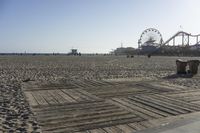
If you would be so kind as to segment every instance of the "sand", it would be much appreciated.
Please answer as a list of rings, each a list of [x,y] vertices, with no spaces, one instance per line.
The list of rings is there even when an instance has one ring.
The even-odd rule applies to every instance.
[[[200,59],[196,57],[154,57],[148,58],[144,56],[136,57],[132,58],[128,58],[120,56],[84,56],[80,57],[64,56],[0,56],[0,124],[0,132],[41,132],[40,128],[37,123],[37,122],[28,102],[27,101],[21,88],[21,83],[27,80],[51,82],[61,81],[65,81],[71,79],[77,80],[84,79],[109,80],[122,80],[126,79],[135,81],[150,80],[156,80],[163,79],[167,82],[172,83],[175,85],[179,85],[194,88],[200,88],[199,75],[197,75],[192,78],[184,78],[180,77],[174,78],[169,78],[169,76],[176,73],[176,69],[175,60],[179,58],[184,60],[193,59]]]

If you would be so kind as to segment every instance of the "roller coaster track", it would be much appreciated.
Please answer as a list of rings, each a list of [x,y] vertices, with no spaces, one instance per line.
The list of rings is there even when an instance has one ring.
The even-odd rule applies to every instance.
[[[191,51],[191,48],[196,49],[196,47],[199,48],[200,40],[200,34],[193,35],[190,33],[188,33],[183,31],[179,31],[176,33],[167,40],[159,44],[154,48],[152,48],[151,49],[151,45],[147,45],[150,46],[150,47],[142,48],[140,49],[141,54],[147,54],[151,55],[155,54],[166,55],[200,55],[198,50],[196,51]]]
[[[184,42],[186,41],[184,40],[186,36],[187,38],[187,44],[186,45],[189,45],[190,37],[195,37],[196,39],[196,44],[200,42],[198,39],[199,39],[200,35],[200,34],[196,35],[193,35],[189,33],[182,31],[180,31],[178,32],[168,39],[168,40],[161,44],[161,46],[165,46],[169,44],[169,42],[173,41],[173,45],[175,45],[176,41],[175,43],[175,38],[179,36],[183,37],[182,38],[182,45],[185,45]]]

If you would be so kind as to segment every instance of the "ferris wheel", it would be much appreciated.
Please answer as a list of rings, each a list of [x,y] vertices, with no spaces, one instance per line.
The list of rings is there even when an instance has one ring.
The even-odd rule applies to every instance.
[[[142,33],[139,40],[138,39],[138,43],[139,47],[144,46],[151,46],[160,47],[158,46],[162,45],[163,40],[162,37],[161,33],[156,29],[152,28],[148,28],[150,29],[147,29],[144,31]]]

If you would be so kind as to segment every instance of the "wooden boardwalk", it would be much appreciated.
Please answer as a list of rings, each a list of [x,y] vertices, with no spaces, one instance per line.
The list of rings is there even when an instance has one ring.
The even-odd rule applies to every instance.
[[[155,126],[153,123],[149,122],[149,120],[166,118],[172,116],[178,116],[183,114],[187,114],[200,111],[200,89],[189,89],[184,87],[172,85],[163,81],[145,82],[114,82],[90,80],[80,80],[75,81],[71,80],[71,81],[48,83],[31,82],[23,83],[22,88],[29,103],[38,120],[43,132],[61,132],[104,133],[129,133]]]

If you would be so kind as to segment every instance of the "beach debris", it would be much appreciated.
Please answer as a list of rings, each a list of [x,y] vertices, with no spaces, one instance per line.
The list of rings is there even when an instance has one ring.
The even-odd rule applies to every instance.
[[[29,78],[26,79],[22,81],[24,82],[28,82],[32,80]]]

